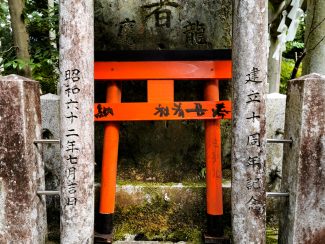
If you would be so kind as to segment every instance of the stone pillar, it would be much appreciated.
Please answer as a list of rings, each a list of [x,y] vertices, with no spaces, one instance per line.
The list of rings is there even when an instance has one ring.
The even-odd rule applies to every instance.
[[[41,146],[33,143],[36,139],[41,139],[41,119],[39,86],[38,82],[22,77],[13,75],[0,78],[0,168],[0,243],[11,243],[24,244],[45,243],[47,228],[46,219],[45,198],[37,195],[37,190],[44,190],[44,166],[41,157]]]
[[[278,43],[277,40],[277,36],[273,37],[275,36],[270,35],[270,44],[268,58],[268,77],[269,89],[269,93],[279,93],[280,89],[280,81],[281,69],[282,57],[281,57],[277,60],[273,58],[273,55],[276,49]],[[281,54],[282,56],[282,51]]]
[[[93,11],[93,1],[89,0],[74,0],[68,1],[60,0],[60,89],[61,93],[60,100],[60,126],[61,156],[62,161],[61,174],[61,243],[93,243],[94,225],[94,120],[93,116],[94,96],[94,35],[93,24],[94,20]]]
[[[294,139],[292,145],[284,145],[282,192],[289,192],[289,198],[283,202],[280,222],[279,243],[293,244],[306,243],[323,243],[325,239],[325,142],[325,76],[321,76],[317,74],[312,74],[289,81],[286,110],[285,137]]]
[[[53,94],[46,94],[41,96],[42,127],[42,139],[59,139],[60,135],[60,96]],[[42,157],[44,162],[45,168],[45,184],[47,190],[58,190],[60,185],[61,160],[60,149],[60,144],[43,144],[43,153]],[[51,208],[59,211],[60,205],[60,199],[58,195],[54,196],[47,196],[47,208]]]
[[[284,136],[285,111],[286,101],[286,95],[281,94],[277,93],[266,94],[266,132],[267,138],[274,139],[284,139],[283,134]],[[280,187],[282,171],[283,145],[283,144],[268,143],[266,147],[266,171],[267,191],[280,191]]]
[[[234,0],[233,5],[233,76],[233,126],[232,141],[233,145],[232,154],[232,191],[231,195],[232,207],[232,217],[233,239],[234,243],[265,243],[265,223],[266,219],[265,208],[266,203],[265,184],[265,164],[266,154],[265,149],[266,139],[265,116],[265,91],[267,79],[267,51],[268,47],[267,34],[267,1],[243,0]]]
[[[325,52],[325,39],[324,41],[325,25],[324,21],[325,15],[325,0],[307,0],[306,22],[305,39],[305,45],[306,55],[303,60],[302,71],[303,74],[317,73],[325,75],[325,68],[324,70],[325,62],[325,58],[324,60]]]

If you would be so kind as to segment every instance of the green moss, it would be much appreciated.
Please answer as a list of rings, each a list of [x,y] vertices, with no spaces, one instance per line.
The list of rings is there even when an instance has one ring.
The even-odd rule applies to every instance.
[[[117,185],[121,186],[130,185],[134,186],[151,187],[169,186],[177,185],[179,183],[169,182],[164,183],[154,182],[145,182],[141,181],[125,180],[118,179],[117,181]]]
[[[266,244],[277,244],[278,242],[278,229],[276,228],[267,227],[266,234]]]
[[[147,188],[164,187],[177,186],[180,184],[185,187],[198,188],[202,188],[206,187],[206,183],[205,181],[197,182],[185,181],[180,183],[172,182],[161,183],[157,182],[143,182],[139,181],[123,180],[117,180],[117,185],[121,186],[125,186],[129,185]],[[231,183],[231,180],[227,179],[222,179],[222,183],[224,184],[228,184]]]
[[[205,181],[199,182],[195,182],[185,181],[187,182],[182,182],[183,185],[187,187],[197,188],[201,188],[206,186],[206,185]]]
[[[127,234],[140,235],[142,240],[171,241],[188,241],[192,243],[200,243],[201,240],[202,226],[204,226],[205,217],[204,209],[195,209],[195,211],[187,211],[181,208],[175,203],[165,200],[162,195],[155,192],[154,189],[148,187],[143,189],[146,193],[147,190],[150,196],[150,200],[142,205],[121,207],[117,207],[114,222],[114,240],[123,240]],[[192,205],[190,209],[194,209]]]
[[[202,233],[200,229],[195,229],[185,228],[181,230],[176,230],[168,235],[167,238],[168,241],[176,242],[183,241],[189,241],[192,243],[202,243]]]

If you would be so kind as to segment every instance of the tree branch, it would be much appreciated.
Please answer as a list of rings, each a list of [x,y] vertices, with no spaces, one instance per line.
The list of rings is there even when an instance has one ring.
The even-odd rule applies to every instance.
[[[319,40],[321,41],[318,41],[316,45],[310,49],[306,50],[306,48],[297,59],[297,62],[296,60],[295,65],[291,75],[291,79],[295,79],[300,65],[303,59],[306,55],[307,53],[312,51],[315,50],[318,45],[324,40],[325,40],[325,35]]]
[[[296,60],[295,65],[291,75],[290,79],[295,79],[300,65],[303,59],[306,55],[306,50],[304,50],[299,56],[297,59],[297,62]]]
[[[283,1],[272,15],[273,15],[271,19],[270,23],[272,23],[282,14],[283,10],[285,10],[288,6],[285,1]]]
[[[325,34],[320,40],[313,48],[307,50],[309,51],[313,51],[315,48],[316,50],[316,48],[325,38]]]
[[[310,32],[309,32],[307,37],[306,42],[307,43],[312,32],[316,30],[316,28],[320,26],[325,20],[325,18],[324,18],[317,24],[316,25],[316,26],[312,28],[311,28]]]
[[[1,55],[6,54],[4,53],[10,52],[13,48],[17,48],[16,49],[20,47],[17,46],[13,46],[9,48],[9,49],[2,52],[1,51]]]
[[[308,41],[313,28],[312,27],[313,27],[314,19],[316,9],[316,5],[315,3],[313,10],[312,20],[311,23],[311,30],[310,30],[306,39],[305,43],[306,45]]]
[[[325,34],[313,47],[307,50],[306,48],[304,50],[298,57],[291,75],[291,79],[297,78],[296,77],[297,73],[300,65],[303,59],[307,54],[307,53],[311,52],[316,49],[319,44],[325,39]],[[324,18],[314,26],[314,20],[316,8],[316,2],[313,9],[313,12],[311,24],[310,30],[307,37],[305,41],[305,48],[306,47],[310,37],[313,32],[325,21],[325,18]]]

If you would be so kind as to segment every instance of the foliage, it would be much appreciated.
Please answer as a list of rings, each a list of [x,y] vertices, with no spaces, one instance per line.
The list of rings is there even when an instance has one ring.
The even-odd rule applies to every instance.
[[[58,6],[56,3],[54,8],[49,10],[47,5],[47,1],[43,0],[39,1],[27,0],[25,9],[23,14],[24,18],[30,38],[29,43],[29,50],[31,57],[28,63],[21,60],[17,59],[15,51],[16,47],[13,46],[12,33],[10,26],[10,22],[9,11],[7,1],[2,1],[0,5],[0,25],[2,28],[0,29],[2,45],[1,56],[3,57],[4,75],[16,72],[17,69],[23,69],[25,65],[30,65],[32,72],[32,78],[40,82],[43,93],[56,93],[56,85],[59,77],[58,70],[58,49],[51,42],[49,35],[49,30],[55,30],[58,34]],[[55,41],[56,43],[58,38],[57,37]]]
[[[294,40],[286,43],[286,50],[283,54],[282,62],[281,67],[280,90],[280,93],[285,94],[286,94],[287,90],[287,81],[290,80],[291,75],[293,70],[298,56],[303,52],[304,48],[304,41],[305,25],[305,21],[304,17],[303,17],[300,22],[296,35]],[[302,72],[301,66],[300,66],[297,73],[297,77],[301,76],[301,72]]]
[[[272,228],[268,227],[266,231],[266,244],[277,244],[278,242],[278,229],[274,228]]]
[[[305,24],[305,19],[303,16],[300,20],[299,26],[294,40],[286,43],[286,50],[283,54],[283,58],[284,57],[288,59],[296,59],[296,56],[303,52],[304,46],[304,42]]]
[[[289,79],[290,81],[291,74],[293,70],[295,63],[295,61],[296,60],[283,58],[282,60],[281,69],[280,88],[280,93],[285,94],[286,94],[287,88],[287,83]],[[301,65],[298,70],[297,77],[301,76],[301,74],[302,70]]]
[[[2,57],[5,55],[10,55],[15,52],[15,47],[14,49],[10,30],[10,25],[9,10],[8,5],[6,1],[1,1],[0,4],[0,39],[1,43],[0,52],[0,57]]]

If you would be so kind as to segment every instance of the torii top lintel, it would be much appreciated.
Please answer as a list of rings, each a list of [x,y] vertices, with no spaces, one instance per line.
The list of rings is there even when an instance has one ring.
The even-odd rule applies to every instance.
[[[119,51],[97,52],[95,54],[95,80],[105,80],[109,79],[120,80],[163,79],[189,79],[193,80],[216,79],[229,79],[232,77],[231,66],[231,49],[216,49],[214,50],[162,50],[128,51]],[[168,64],[168,70],[165,69]]]

